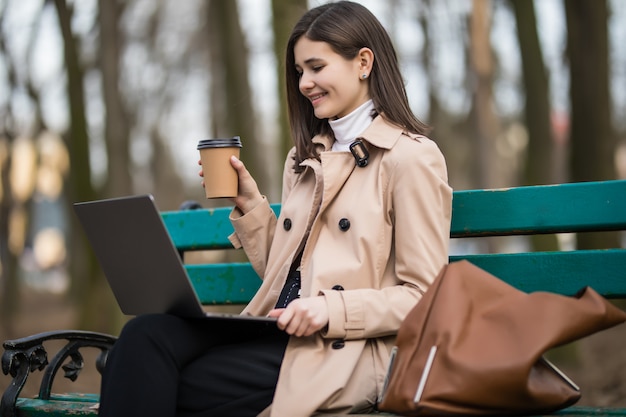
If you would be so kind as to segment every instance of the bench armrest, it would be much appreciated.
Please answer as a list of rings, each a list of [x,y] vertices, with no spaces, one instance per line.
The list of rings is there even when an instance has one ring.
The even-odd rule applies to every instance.
[[[69,330],[71,331],[54,331],[41,333],[18,339],[3,342],[4,351],[2,358],[2,372],[6,375],[10,374],[13,378],[12,382],[3,394],[0,404],[0,416],[16,416],[16,401],[30,373],[36,370],[45,370],[42,380],[39,393],[39,399],[49,400],[53,381],[59,368],[62,367],[65,372],[65,377],[75,382],[83,367],[84,362],[80,349],[87,347],[101,349],[95,365],[101,375],[109,353],[116,340],[116,337],[101,333]],[[67,342],[49,362],[48,355],[43,343],[51,340],[66,340]],[[67,364],[63,365],[67,358],[71,358]]]

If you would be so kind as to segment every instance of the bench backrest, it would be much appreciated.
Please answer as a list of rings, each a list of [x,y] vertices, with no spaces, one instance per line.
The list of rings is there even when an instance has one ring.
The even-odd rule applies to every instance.
[[[626,180],[520,187],[505,189],[454,191],[451,237],[455,239],[481,238],[485,237],[626,230]],[[572,295],[588,284],[607,298],[626,298],[626,248],[609,249],[481,254],[455,254],[450,257],[451,261],[467,259],[518,288],[528,292],[540,290]],[[214,208],[161,213],[177,249],[184,251],[233,249],[227,237],[233,230],[228,217],[231,208]],[[217,264],[188,265],[187,270],[202,302],[206,304],[246,304],[260,286],[260,279],[248,263],[222,263]],[[277,214],[281,205],[272,205]]]

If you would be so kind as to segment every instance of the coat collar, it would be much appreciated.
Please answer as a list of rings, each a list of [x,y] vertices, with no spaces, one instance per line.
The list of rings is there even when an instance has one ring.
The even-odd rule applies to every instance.
[[[414,138],[420,137],[418,135],[407,132],[402,128],[389,122],[383,115],[378,115],[359,137],[375,147],[386,149],[391,149],[401,136],[404,135]],[[333,140],[330,136],[324,135],[316,135],[312,140],[314,144],[319,144],[323,146],[324,151],[329,151],[332,146]]]

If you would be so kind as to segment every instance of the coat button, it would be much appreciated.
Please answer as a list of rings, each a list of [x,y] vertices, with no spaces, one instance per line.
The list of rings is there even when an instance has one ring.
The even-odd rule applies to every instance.
[[[337,349],[341,349],[345,347],[345,342],[343,339],[339,339],[334,341],[333,340],[332,346],[331,344],[332,349],[339,350]]]
[[[287,218],[286,218],[283,223],[284,230],[288,231],[290,230],[292,226],[292,222],[291,219]]]
[[[345,290],[344,289],[341,285],[334,285],[332,288],[332,290],[341,291]]]
[[[339,222],[339,226],[340,230],[345,231],[347,231],[350,227],[350,221],[346,218],[342,218]]]

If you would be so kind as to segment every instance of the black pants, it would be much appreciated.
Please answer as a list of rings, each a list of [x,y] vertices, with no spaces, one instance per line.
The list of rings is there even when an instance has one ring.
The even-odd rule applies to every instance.
[[[169,315],[148,315],[134,318],[126,324],[108,359],[102,383],[99,415],[103,417],[144,416],[224,417],[231,416],[243,417],[255,415],[271,404],[288,336],[273,326],[262,328],[254,326],[225,327],[218,322],[204,319],[184,319]]]

